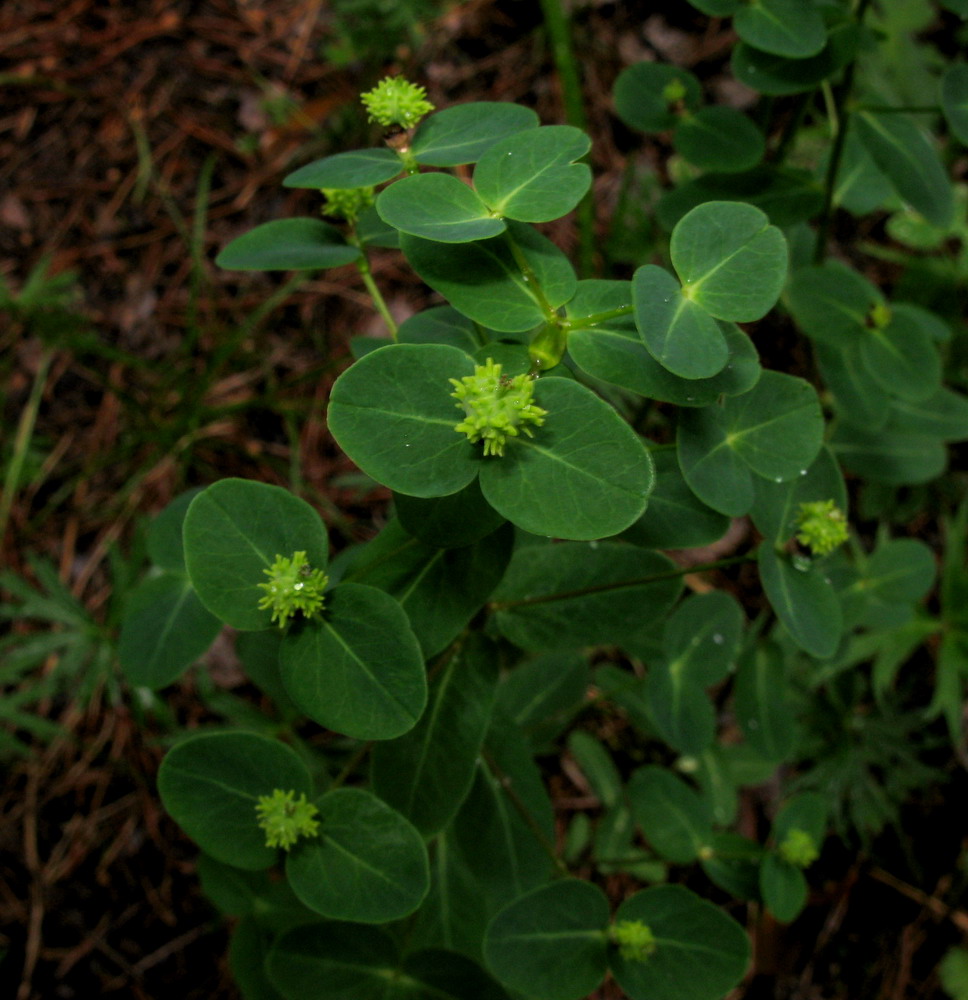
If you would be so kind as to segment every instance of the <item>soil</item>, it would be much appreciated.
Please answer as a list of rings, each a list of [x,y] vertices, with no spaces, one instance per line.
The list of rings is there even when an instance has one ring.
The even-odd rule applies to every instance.
[[[377,21],[368,35],[357,21],[366,5],[310,0],[5,0],[0,15],[0,280],[16,292],[34,275],[75,276],[68,298],[31,316],[10,308],[0,334],[5,430],[16,427],[36,382],[42,394],[33,444],[0,553],[2,568],[36,579],[27,553],[40,554],[105,635],[116,629],[117,553],[135,553],[144,520],[185,488],[235,474],[291,486],[293,470],[341,543],[371,536],[384,514],[388,494],[363,488],[326,434],[322,412],[329,385],[347,357],[350,336],[379,334],[354,269],[330,270],[284,289],[288,277],[221,272],[213,263],[219,247],[260,222],[317,210],[311,193],[280,187],[284,174],[320,155],[379,141],[356,107],[357,95],[385,73],[402,72],[422,83],[438,106],[466,100],[518,101],[534,108],[545,122],[564,121],[562,92],[540,24],[539,5],[513,0],[415,3],[429,18],[393,36]],[[230,704],[258,699],[222,646],[207,657],[204,681],[190,675],[149,706],[137,703],[110,665],[62,681],[56,652],[36,672],[53,683],[30,710],[62,728],[51,740],[14,725],[27,751],[4,758],[0,799],[0,994],[21,1000],[98,997],[227,1000],[239,996],[226,967],[229,928],[200,893],[195,875],[196,849],[165,814],[156,797],[153,777],[174,728],[202,726]],[[942,793],[928,789],[909,807],[902,837],[889,835],[865,851],[826,855],[805,916],[788,928],[755,914],[756,966],[734,997],[746,1000],[920,1000],[941,995],[935,963],[968,932],[968,913],[960,909],[964,773],[944,758],[938,767],[955,776]],[[631,134],[612,115],[610,91],[620,68],[642,58],[662,58],[692,68],[715,99],[743,108],[752,98],[724,71],[734,39],[723,22],[709,21],[686,4],[594,2],[575,11],[600,223],[611,215],[630,159],[664,172],[666,145]],[[373,266],[398,320],[428,304],[427,291],[387,252]],[[580,791],[559,775],[551,781],[560,810]],[[568,220],[549,228],[566,251],[576,243]],[[915,833],[931,861],[919,869],[907,851]],[[346,23],[356,28],[357,51],[346,52]],[[37,627],[23,620],[10,626],[16,635]],[[263,315],[258,310],[276,292],[280,301]]]

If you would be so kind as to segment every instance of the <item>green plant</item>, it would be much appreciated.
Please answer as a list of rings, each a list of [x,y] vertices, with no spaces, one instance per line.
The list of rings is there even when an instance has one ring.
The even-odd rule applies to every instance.
[[[924,307],[892,301],[859,271],[828,257],[834,215],[904,202],[939,226],[952,222],[954,194],[937,147],[903,110],[871,105],[857,57],[875,44],[861,3],[696,0],[709,16],[735,16],[734,73],[768,98],[795,97],[796,111],[763,128],[733,109],[702,107],[700,82],[678,66],[633,65],[616,82],[616,111],[631,127],[666,134],[686,166],[655,208],[670,235],[665,263],[641,262],[630,278],[578,280],[566,255],[532,227],[571,212],[590,189],[589,138],[574,126],[542,126],[528,109],[484,102],[425,113],[423,91],[402,81],[381,85],[391,146],[337,154],[297,169],[284,183],[323,192],[338,227],[311,217],[272,221],[234,240],[218,257],[225,268],[310,270],[354,263],[388,326],[389,340],[356,342],[357,359],[334,383],[327,416],[333,437],[365,474],[394,491],[394,515],[375,539],[331,557],[325,525],[310,505],[277,486],[228,478],[175,502],[152,526],[158,574],[141,586],[122,634],[125,669],[133,682],[157,689],[178,678],[224,623],[239,631],[242,665],[278,705],[278,737],[244,731],[193,734],[170,749],[158,777],[164,805],[203,850],[202,882],[223,911],[239,916],[231,962],[247,994],[289,998],[515,997],[580,1000],[609,973],[634,1000],[716,1000],[743,978],[750,946],[735,916],[681,884],[634,891],[615,909],[594,880],[616,872],[648,882],[673,881],[678,865],[704,872],[707,894],[739,916],[743,901],[759,901],[783,922],[801,912],[831,821],[851,817],[850,806],[785,784],[762,842],[733,832],[740,788],[766,782],[781,766],[819,775],[830,749],[806,728],[825,702],[891,713],[897,675],[928,634],[944,629],[934,702],[917,706],[923,719],[943,712],[953,732],[967,668],[963,545],[968,505],[952,520],[937,620],[918,608],[935,583],[934,553],[918,540],[850,528],[851,498],[862,488],[931,483],[946,469],[946,441],[968,438],[968,399],[942,384],[948,327]],[[367,263],[372,246],[397,246],[418,275],[447,301],[395,325]],[[561,842],[534,755],[562,740],[588,779],[599,808],[573,815]],[[949,149],[962,140],[968,81],[958,65],[946,70],[935,115]],[[720,559],[683,569],[666,552],[720,541],[733,518],[748,518],[752,534]],[[812,170],[783,165],[803,133],[817,156]],[[755,563],[763,592],[743,590],[733,569]],[[773,348],[775,334],[797,327],[795,352]],[[619,732],[607,746],[595,736],[606,717]],[[882,756],[874,726],[862,745]],[[471,184],[447,171],[473,165]],[[845,679],[864,689],[846,698]]]

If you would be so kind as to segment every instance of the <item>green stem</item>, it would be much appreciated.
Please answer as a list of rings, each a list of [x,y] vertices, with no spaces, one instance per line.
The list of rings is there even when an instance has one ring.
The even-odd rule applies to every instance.
[[[54,356],[54,349],[47,347],[41,357],[28,400],[22,412],[13,444],[13,449],[4,477],[3,492],[0,498],[0,546],[5,535],[12,507],[13,497],[19,483],[28,448],[31,442],[49,369]]]
[[[535,299],[545,317],[547,322],[556,324],[560,321],[557,313],[550,304],[536,275],[523,252],[509,230],[506,230],[504,235],[513,257],[531,294]]]
[[[631,304],[573,320],[565,321],[561,324],[568,330],[585,329],[593,327],[605,322],[632,314],[634,308]]]
[[[385,300],[374,280],[365,248],[361,246],[361,257],[357,260],[356,265],[376,309],[385,322],[393,340],[397,341],[398,327],[390,312]]]
[[[779,166],[784,163],[793,145],[815,92],[808,92],[798,96],[795,108],[782,133],[773,156],[774,165]]]
[[[541,0],[542,13],[550,41],[556,69],[561,81],[566,122],[573,126],[588,132],[588,123],[584,108],[578,64],[575,57],[570,24],[561,0]],[[578,269],[581,276],[587,277],[594,272],[594,206],[590,191],[582,200],[577,209],[579,236],[579,254]]]
[[[852,88],[856,65],[856,58],[848,64],[844,71],[843,79],[833,95],[833,107],[831,115],[831,123],[835,130],[834,142],[828,162],[824,185],[824,201],[820,217],[813,259],[815,265],[821,264],[826,256],[826,248],[833,217],[833,201],[836,182],[843,154],[849,123],[847,104]],[[862,22],[870,0],[859,0],[855,15],[858,25]]]

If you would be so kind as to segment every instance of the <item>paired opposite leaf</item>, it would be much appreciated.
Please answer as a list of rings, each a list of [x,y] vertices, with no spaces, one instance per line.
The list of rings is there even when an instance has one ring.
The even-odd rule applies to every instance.
[[[531,109],[514,103],[492,102],[473,102],[447,108],[428,116],[418,127],[411,145],[411,152],[417,162],[428,166],[451,167],[476,162],[492,144],[519,132],[534,129],[539,125],[538,115]]]
[[[348,244],[339,230],[321,220],[309,218],[291,218],[271,221],[256,227],[225,246],[216,258],[216,265],[227,269],[267,271],[276,270],[314,270],[341,266],[358,260],[362,253],[358,247]]]
[[[474,190],[450,174],[440,173],[423,173],[401,179],[383,191],[376,202],[377,211],[385,222],[402,232],[443,243],[465,243],[488,238],[504,231],[506,227],[502,219],[496,218]]]

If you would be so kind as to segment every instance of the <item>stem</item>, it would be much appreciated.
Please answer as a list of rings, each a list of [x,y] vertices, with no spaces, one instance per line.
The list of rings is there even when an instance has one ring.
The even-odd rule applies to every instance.
[[[550,41],[556,69],[562,86],[565,116],[567,123],[588,132],[588,124],[582,99],[580,76],[572,42],[571,27],[562,6],[562,0],[541,0],[542,13]],[[594,206],[590,190],[576,208],[579,233],[579,254],[578,269],[581,276],[586,277],[594,272]]]
[[[361,256],[356,263],[357,268],[370,295],[376,309],[385,322],[393,340],[397,341],[398,327],[390,312],[383,296],[373,278],[365,248],[360,246]]]
[[[54,350],[48,347],[44,349],[28,400],[22,412],[13,444],[13,449],[4,479],[2,496],[0,496],[0,545],[5,535],[12,507],[13,499],[21,474],[36,422],[48,372],[54,355]]]
[[[815,265],[821,264],[826,256],[826,247],[832,222],[834,190],[843,154],[849,122],[846,105],[853,85],[856,62],[856,58],[845,67],[843,79],[833,95],[833,107],[830,119],[835,130],[834,142],[827,168],[824,185],[824,202],[820,217],[813,259]],[[855,15],[859,25],[862,21],[871,0],[859,0]]]
[[[813,97],[814,92],[808,92],[798,96],[796,106],[782,133],[773,157],[773,162],[777,167],[783,164],[792,148],[797,134],[802,124],[807,110]]]
[[[556,324],[560,321],[557,313],[551,306],[536,276],[527,259],[508,228],[504,234],[513,257],[530,292],[534,297],[545,316],[547,322]]]
[[[565,321],[562,325],[568,330],[585,329],[593,327],[610,320],[623,317],[632,314],[634,308],[632,304],[625,306],[621,306],[614,309],[569,321]]]

